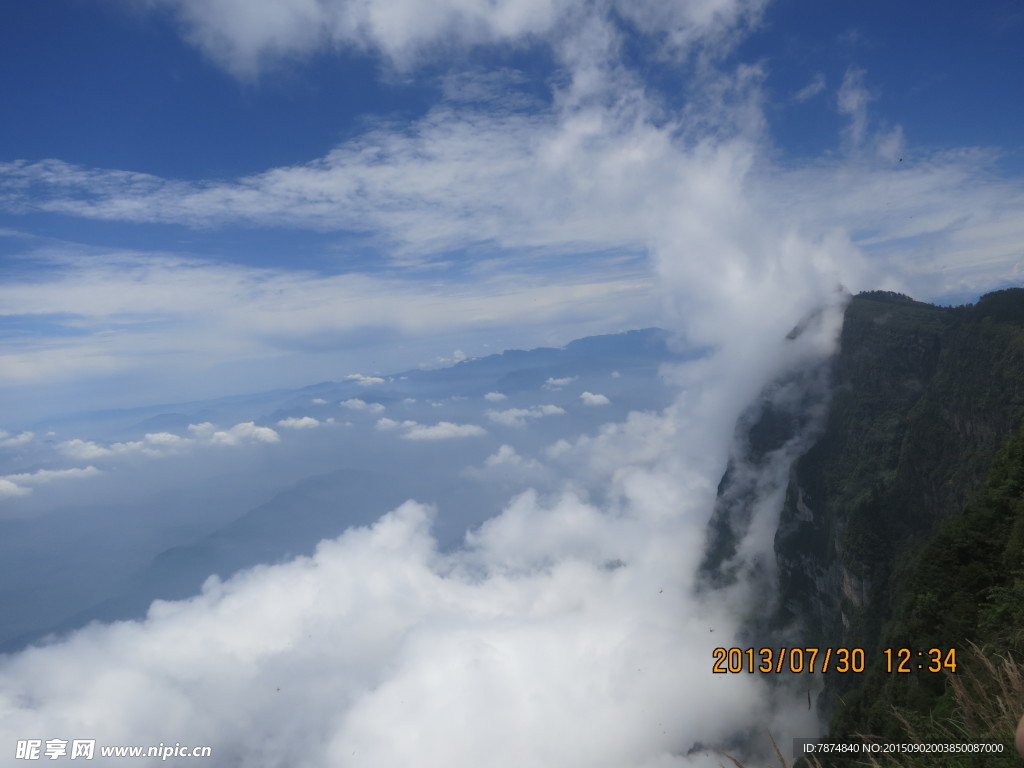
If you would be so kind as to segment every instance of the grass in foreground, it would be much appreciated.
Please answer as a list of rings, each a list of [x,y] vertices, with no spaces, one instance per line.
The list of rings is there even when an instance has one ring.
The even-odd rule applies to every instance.
[[[962,673],[947,675],[948,692],[953,702],[953,716],[941,721],[931,718],[914,717],[894,708],[891,716],[904,728],[905,743],[920,744],[946,743],[957,744],[1000,744],[1004,750],[1000,753],[914,753],[878,756],[838,756],[824,760],[819,756],[809,756],[791,764],[786,761],[774,739],[769,735],[780,768],[911,768],[997,768],[1001,766],[1019,766],[1022,762],[1017,752],[1014,741],[1017,724],[1024,711],[1024,666],[1009,654],[989,656],[972,643]],[[748,766],[723,751],[722,755],[738,768],[770,768],[766,766]],[[865,744],[879,741],[870,736],[860,735]]]

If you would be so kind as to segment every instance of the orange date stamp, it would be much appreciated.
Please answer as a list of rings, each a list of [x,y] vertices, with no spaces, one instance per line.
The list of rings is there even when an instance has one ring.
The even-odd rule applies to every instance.
[[[720,674],[747,672],[773,673],[780,674],[784,672],[801,673],[864,673],[866,665],[866,654],[863,648],[772,647],[750,648],[718,648],[713,649],[713,673]],[[956,648],[945,649],[933,648],[917,651],[905,648],[887,648],[882,653],[885,671],[889,673],[902,673],[923,672],[934,673],[957,672]]]
[[[863,648],[818,648],[814,647],[750,648],[728,648],[720,647],[713,650],[713,672],[723,674],[745,672],[777,673],[790,672],[794,673],[813,672],[861,673],[865,671],[865,652]]]

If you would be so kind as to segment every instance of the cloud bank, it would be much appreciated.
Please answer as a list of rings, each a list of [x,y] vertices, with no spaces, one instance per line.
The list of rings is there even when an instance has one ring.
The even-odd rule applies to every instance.
[[[226,582],[211,577],[200,596],[177,603],[156,602],[144,621],[86,628],[67,641],[0,659],[0,702],[5,734],[86,734],[101,744],[179,741],[212,745],[216,760],[246,766],[392,765],[411,761],[419,765],[712,766],[719,762],[699,745],[729,739],[737,721],[773,722],[772,695],[757,677],[745,675],[727,681],[710,673],[711,649],[736,631],[732,606],[720,596],[701,604],[692,595],[693,566],[700,554],[702,522],[694,513],[713,488],[681,467],[657,466],[660,461],[620,466],[614,501],[602,510],[569,491],[545,499],[530,491],[514,498],[504,512],[467,536],[465,548],[442,555],[428,531],[435,512],[411,501],[375,523],[320,545],[315,556],[245,572]],[[632,438],[644,441],[658,419],[634,424]],[[46,706],[23,707],[18,702],[42,696]],[[583,447],[579,460],[600,458]],[[75,689],[62,684],[74,672]]]

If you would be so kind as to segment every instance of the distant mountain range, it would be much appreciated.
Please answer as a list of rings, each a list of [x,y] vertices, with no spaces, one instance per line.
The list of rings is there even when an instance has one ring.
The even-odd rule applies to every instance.
[[[69,611],[59,563],[46,567],[45,559],[58,557],[46,549],[24,559],[49,581],[56,599],[25,605],[32,587],[0,589],[0,608],[8,617],[6,635],[0,635],[0,652],[12,652],[51,633],[64,634],[95,620],[109,621],[142,617],[154,599],[182,599],[197,593],[205,579],[213,573],[225,578],[246,567],[311,554],[320,540],[339,536],[347,527],[368,525],[407,499],[436,504],[441,511],[434,532],[443,548],[461,541],[464,532],[506,502],[492,482],[459,473],[468,462],[480,463],[510,435],[494,434],[478,440],[471,449],[448,445],[444,451],[429,451],[394,440],[383,450],[360,442],[373,435],[374,416],[348,437],[331,438],[361,444],[354,450],[316,459],[319,466],[334,464],[329,471],[304,472],[293,456],[299,476],[208,534],[164,549],[141,568],[129,571],[111,587],[109,578],[91,591],[97,595]],[[188,403],[71,415],[62,422],[65,429],[81,428],[110,440],[137,440],[144,432],[186,433],[188,425],[207,420],[226,426],[245,419],[272,426],[282,419],[329,412],[342,420],[354,413],[338,407],[338,402],[359,398],[388,407],[385,414],[478,421],[486,408],[524,406],[540,402],[579,403],[579,390],[589,387],[610,397],[610,405],[601,409],[578,407],[559,422],[559,437],[570,424],[577,433],[623,417],[630,410],[657,410],[669,404],[674,394],[657,375],[662,364],[694,355],[673,348],[667,331],[652,328],[580,339],[559,348],[509,351],[437,369],[412,370],[384,376],[369,386],[356,380],[325,382],[302,388]],[[28,529],[30,522],[0,523],[0,531],[10,530],[7,546],[16,547],[18,535],[28,542],[45,537]],[[538,421],[520,439],[546,440],[549,428]],[[506,397],[498,404],[484,400],[484,394],[499,392]],[[546,386],[549,380],[572,380],[572,388]],[[433,397],[444,401],[445,408],[430,408]],[[204,498],[217,490],[210,480]],[[415,406],[402,404],[408,397],[418,399]],[[417,472],[407,472],[410,460],[416,463]],[[339,444],[324,443],[326,450],[337,450]],[[89,592],[80,582],[74,592]],[[179,506],[195,503],[184,497]]]
[[[370,391],[357,380],[328,381],[296,389],[282,389],[182,403],[162,404],[126,409],[76,412],[17,427],[43,432],[55,426],[71,431],[80,425],[89,427],[91,438],[129,439],[145,432],[184,430],[191,423],[206,421],[225,423],[256,418],[265,421],[308,412],[311,397],[337,401],[373,394],[379,402],[396,401],[406,397],[480,396],[489,391],[501,391],[508,394],[542,386],[547,379],[613,372],[655,373],[660,363],[696,356],[700,351],[670,348],[671,334],[658,327],[577,339],[560,348],[541,347],[530,350],[510,350],[479,358],[472,358],[442,368],[414,369],[382,375],[387,383]]]

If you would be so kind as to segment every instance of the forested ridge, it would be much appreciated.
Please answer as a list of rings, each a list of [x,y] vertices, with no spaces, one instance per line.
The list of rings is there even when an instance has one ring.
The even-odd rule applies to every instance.
[[[1024,658],[1024,289],[1010,289],[988,294],[972,305],[942,308],[889,292],[867,292],[852,298],[847,308],[838,351],[829,364],[827,415],[815,428],[808,447],[792,466],[775,541],[779,597],[770,614],[751,617],[759,632],[783,632],[806,647],[863,648],[869,663],[864,674],[827,674],[816,704],[830,726],[830,738],[844,742],[865,734],[905,742],[910,728],[923,740],[951,740],[951,727],[960,740],[1004,737],[1012,750],[1012,731],[993,733],[963,714],[965,687],[955,690],[951,674],[970,681],[969,690],[1001,692],[993,671],[1010,656]],[[714,580],[725,578],[742,516],[734,507],[745,499],[732,486],[730,469],[720,488],[720,505],[712,521],[705,572]],[[767,397],[742,436],[749,457],[767,456],[809,424],[799,418],[800,401],[788,415]],[[916,670],[923,658],[915,655],[910,673],[886,672],[883,649],[957,649],[957,672]],[[934,765],[983,765],[988,757],[932,758]],[[825,765],[852,765],[856,762],[833,756]]]

